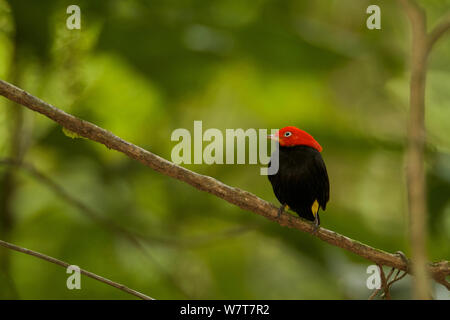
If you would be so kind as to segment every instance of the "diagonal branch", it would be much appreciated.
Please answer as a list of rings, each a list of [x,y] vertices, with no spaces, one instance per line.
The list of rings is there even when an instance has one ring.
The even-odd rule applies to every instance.
[[[49,262],[66,268],[70,266],[70,264],[66,262],[57,259],[38,252],[27,249],[4,241],[0,239],[0,246],[4,247],[8,249],[27,254]],[[146,295],[125,286],[103,277],[93,273],[80,268],[80,273],[98,281],[102,282],[125,292],[140,298],[144,300],[154,300],[154,299]]]
[[[272,204],[247,191],[229,186],[211,177],[199,174],[172,163],[148,151],[118,137],[110,132],[91,123],[80,119],[57,108],[4,81],[0,80],[0,94],[7,98],[32,110],[40,113],[58,123],[62,126],[86,138],[103,144],[107,147],[123,153],[160,173],[184,182],[198,189],[212,194],[245,210],[250,211],[265,217],[270,220],[277,222],[281,225],[307,232],[332,245],[345,249],[377,264],[385,265],[406,271],[409,267],[398,255],[389,253],[372,247],[327,229],[321,228],[315,233],[313,224],[289,214],[284,214],[278,219],[278,209]],[[445,277],[450,274],[450,265],[448,261],[428,264],[429,272],[444,285]]]
[[[68,204],[76,209],[89,219],[115,234],[122,237],[138,247],[135,242],[144,242],[150,244],[156,244],[170,246],[181,249],[184,248],[193,248],[237,236],[250,231],[256,230],[259,226],[250,224],[231,228],[212,234],[206,234],[193,237],[189,237],[177,238],[146,235],[140,233],[123,227],[111,220],[102,216],[88,205],[78,198],[72,195],[63,185],[59,184],[49,176],[45,174],[30,163],[19,161],[9,158],[0,158],[0,166],[9,166],[21,169],[29,174]]]

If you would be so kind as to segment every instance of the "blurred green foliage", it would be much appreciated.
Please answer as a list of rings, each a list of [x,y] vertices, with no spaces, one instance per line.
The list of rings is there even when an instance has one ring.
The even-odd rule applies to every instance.
[[[395,1],[377,1],[382,13],[382,30],[367,30],[365,10],[372,1],[226,0],[132,0],[128,1],[0,0],[0,76],[63,110],[90,121],[169,160],[173,143],[169,138],[175,128],[193,129],[193,120],[202,120],[204,128],[280,128],[291,124],[307,130],[322,144],[331,182],[331,201],[321,220],[323,226],[383,250],[409,252],[404,160],[405,138],[408,109],[410,33],[405,15]],[[370,262],[297,231],[285,228],[180,182],[161,175],[105,147],[83,139],[69,139],[53,121],[0,99],[0,157],[12,157],[13,141],[19,141],[24,158],[99,215],[147,238],[142,250],[132,245],[127,239],[91,219],[36,178],[19,169],[13,171],[13,185],[4,182],[10,167],[0,166],[1,200],[13,214],[11,226],[1,228],[0,238],[72,263],[159,299],[191,298],[210,299],[366,299],[371,293],[366,287],[366,269]],[[429,214],[429,255],[431,260],[450,259],[450,89],[450,42],[446,37],[435,46],[429,62],[426,119],[428,133],[427,162]],[[128,299],[133,297],[83,276],[81,290],[67,290],[65,270],[23,254],[7,253],[1,248],[0,297],[31,299]],[[208,175],[277,203],[266,177],[259,175],[259,165],[186,165],[189,169]],[[431,27],[450,7],[450,0],[422,1]],[[66,7],[77,3],[81,9],[81,30],[66,29]],[[410,277],[394,285],[392,297],[410,298]],[[436,284],[434,297],[448,299],[450,294]]]

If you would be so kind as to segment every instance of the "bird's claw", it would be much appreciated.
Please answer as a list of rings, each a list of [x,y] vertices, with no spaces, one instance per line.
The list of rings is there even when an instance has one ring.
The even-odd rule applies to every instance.
[[[283,214],[286,207],[286,204],[282,204],[278,210],[277,215],[277,220],[280,220],[282,214]]]
[[[317,215],[316,214],[313,226],[313,232],[311,232],[315,235],[318,231],[320,227],[319,222]]]
[[[410,269],[410,261],[402,251],[396,251],[395,254],[399,256],[405,264],[406,266],[406,270],[404,270],[408,273]]]

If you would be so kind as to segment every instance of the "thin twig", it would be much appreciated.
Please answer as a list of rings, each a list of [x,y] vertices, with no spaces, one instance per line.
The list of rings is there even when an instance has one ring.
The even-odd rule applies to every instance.
[[[390,290],[391,286],[396,282],[400,280],[408,274],[409,273],[405,271],[404,270],[402,275],[400,277],[399,274],[403,270],[397,270],[393,280],[389,281],[391,277],[396,269],[392,268],[387,276],[385,276],[382,265],[378,265],[380,272],[380,276],[381,284],[380,288],[374,290],[374,292],[369,296],[368,300],[372,300],[377,296],[379,292],[383,289],[383,293],[382,298],[389,300],[391,299]]]
[[[393,284],[394,283],[404,278],[408,273],[404,271],[403,272],[403,273],[400,277],[399,274],[402,271],[400,271],[399,269],[395,276],[393,280],[391,280],[388,284],[388,290],[390,290],[390,288]]]
[[[35,251],[28,249],[0,240],[0,246],[19,252],[36,257],[49,262],[66,268],[70,266],[70,264],[66,262],[57,259]],[[80,268],[80,273],[85,275],[91,278],[99,281],[109,285],[130,294],[140,298],[144,300],[155,300],[150,297],[135,290],[129,288],[123,285],[103,277],[93,273]]]
[[[369,296],[368,300],[373,300],[378,294],[381,290],[381,286],[380,288],[374,290],[374,292]]]
[[[383,294],[383,298],[389,300],[391,299],[387,281],[388,281],[394,269],[393,267],[387,278],[386,277],[382,265],[378,265],[380,271],[381,283],[384,292]]]

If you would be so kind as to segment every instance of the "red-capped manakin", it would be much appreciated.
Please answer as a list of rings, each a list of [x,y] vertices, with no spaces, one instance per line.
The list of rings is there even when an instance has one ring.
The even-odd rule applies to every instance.
[[[281,204],[278,214],[279,217],[287,207],[291,209],[301,217],[315,222],[315,231],[320,225],[319,208],[326,209],[326,205],[329,199],[329,180],[325,164],[321,155],[322,147],[311,135],[304,131],[292,126],[288,126],[281,129],[275,134],[268,137],[279,142],[279,168],[277,173],[272,175],[267,175],[270,181],[275,195]],[[271,162],[274,161],[274,157],[277,156],[275,151],[271,157]]]

